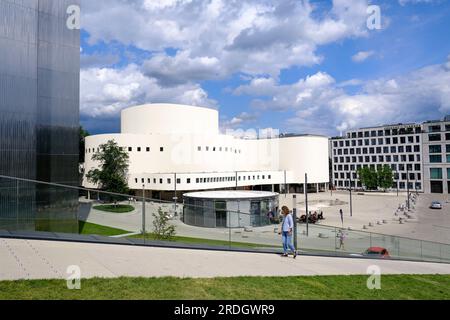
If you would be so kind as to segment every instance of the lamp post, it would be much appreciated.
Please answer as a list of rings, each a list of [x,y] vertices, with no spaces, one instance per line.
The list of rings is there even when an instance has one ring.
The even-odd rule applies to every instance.
[[[407,164],[407,207],[409,212],[410,208],[410,189],[409,172],[409,168]]]
[[[350,199],[350,216],[353,217],[353,213],[352,196],[352,173],[350,170],[349,177],[349,189],[350,193],[349,191]]]
[[[142,233],[144,237],[144,241],[145,241],[146,229],[146,201],[145,197],[146,197],[145,185],[143,185],[142,202]]]
[[[398,170],[396,170],[396,179],[397,193],[397,197],[399,197],[399,180],[400,176]]]

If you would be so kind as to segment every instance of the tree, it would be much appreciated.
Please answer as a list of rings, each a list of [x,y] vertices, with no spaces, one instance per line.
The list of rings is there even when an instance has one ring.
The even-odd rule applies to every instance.
[[[79,163],[84,163],[85,161],[85,141],[86,137],[90,136],[90,133],[87,131],[81,126],[80,125],[79,132]]]
[[[129,192],[128,181],[129,156],[126,152],[122,150],[114,140],[110,140],[106,144],[100,145],[99,150],[101,150],[92,156],[92,160],[99,162],[99,168],[90,170],[86,176],[89,182],[96,184],[102,190],[113,193],[126,194]],[[115,197],[110,197],[111,201],[116,201]]]
[[[394,183],[393,174],[393,172],[390,166],[385,165],[381,168],[379,168],[377,173],[378,177],[378,187],[384,189],[384,190],[388,189],[392,187]]]
[[[367,167],[363,167],[358,170],[358,175],[361,182],[363,186],[364,186],[369,190],[377,190],[378,188],[378,176],[376,170],[372,168]]]
[[[154,228],[153,233],[156,239],[159,240],[169,240],[171,239],[175,236],[176,232],[175,230],[175,226],[169,224],[169,216],[168,214],[163,212],[163,211],[160,207],[158,210],[158,214],[153,213],[153,224]]]

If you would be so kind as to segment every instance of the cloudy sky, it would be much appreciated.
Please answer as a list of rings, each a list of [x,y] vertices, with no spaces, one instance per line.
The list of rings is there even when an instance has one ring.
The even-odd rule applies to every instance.
[[[120,128],[120,111],[127,107],[144,103],[170,102],[210,107],[220,109],[222,129],[250,129],[277,128],[283,132],[334,135],[351,128],[391,123],[439,119],[450,112],[450,0],[182,0],[83,0],[82,13],[81,86],[81,122],[92,133],[118,132]],[[368,22],[374,21],[367,10],[370,5],[377,5],[381,10],[381,29],[368,28]]]

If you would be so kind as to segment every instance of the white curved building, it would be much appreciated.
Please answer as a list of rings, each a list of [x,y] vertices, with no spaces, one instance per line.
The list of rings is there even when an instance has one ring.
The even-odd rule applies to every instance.
[[[86,139],[86,154],[85,173],[98,165],[90,158],[99,150],[99,146],[113,139],[130,155],[129,178],[129,188],[139,191],[145,189],[150,197],[172,198],[175,191],[182,193],[190,191],[237,188],[284,192],[286,187],[288,192],[302,192],[306,173],[308,177],[309,188],[317,190],[327,190],[329,179],[329,146],[327,137],[308,135],[266,139],[240,139],[230,135],[221,134],[219,128],[219,114],[217,110],[199,107],[169,104],[149,104],[130,108],[123,111],[121,119],[121,133],[91,136]],[[84,187],[96,188],[85,179]]]

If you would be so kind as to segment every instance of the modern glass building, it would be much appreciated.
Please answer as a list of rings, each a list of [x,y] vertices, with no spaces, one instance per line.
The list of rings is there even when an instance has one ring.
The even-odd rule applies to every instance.
[[[67,21],[70,17],[67,12],[70,6],[79,5],[79,0],[27,0],[22,1],[0,0],[0,175],[50,182],[78,185],[78,141],[79,117],[80,29],[68,28]],[[4,178],[0,180],[0,229],[77,232],[77,192],[58,192],[53,188],[29,182],[18,182]]]
[[[200,192],[187,193],[183,196],[184,204],[183,221],[188,225],[209,228],[230,228],[259,227],[271,224],[270,217],[274,217],[278,215],[279,197],[279,193],[256,191],[206,191]]]

